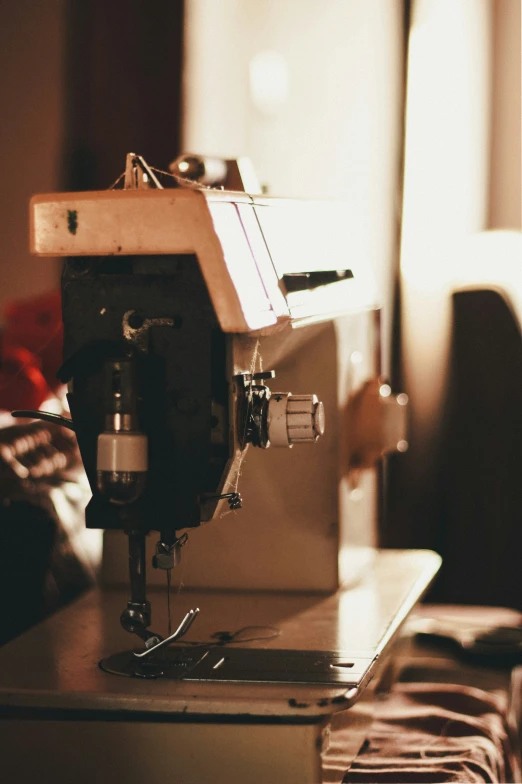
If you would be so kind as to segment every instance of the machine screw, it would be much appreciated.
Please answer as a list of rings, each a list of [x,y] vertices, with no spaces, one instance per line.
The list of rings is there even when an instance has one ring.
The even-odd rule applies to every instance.
[[[148,601],[142,602],[135,602],[129,601],[126,608],[122,612],[120,620],[122,625],[125,630],[131,633],[136,633],[140,636],[150,624],[151,614],[150,604]]]
[[[144,316],[138,311],[133,311],[128,317],[127,322],[132,329],[139,329],[143,326],[144,322]]]

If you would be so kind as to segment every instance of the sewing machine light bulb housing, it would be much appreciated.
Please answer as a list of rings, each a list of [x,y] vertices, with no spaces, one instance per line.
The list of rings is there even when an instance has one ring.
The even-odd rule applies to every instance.
[[[97,486],[100,493],[112,503],[119,504],[127,504],[137,500],[145,488],[148,466],[147,452],[148,440],[144,434],[136,432],[121,432],[103,432],[98,436],[97,459]]]

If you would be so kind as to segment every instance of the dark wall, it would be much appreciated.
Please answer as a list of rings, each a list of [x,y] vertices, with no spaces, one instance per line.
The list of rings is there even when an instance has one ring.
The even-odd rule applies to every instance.
[[[63,163],[63,97],[66,0],[46,0],[40,3],[29,0],[0,0],[0,157],[2,169],[2,188],[0,216],[0,325],[3,321],[5,304],[15,298],[31,296],[56,287],[58,283],[59,267],[55,260],[33,258],[29,252],[29,199],[33,193],[54,191],[60,188]]]
[[[183,14],[183,0],[69,0],[67,12],[66,125],[64,166],[67,189],[92,189],[108,187],[124,169],[125,154],[131,151],[143,155],[150,164],[163,169],[179,151],[180,133]]]
[[[143,154],[150,163],[162,169],[179,152],[183,23],[183,0],[0,0],[0,143],[3,187],[0,214],[0,326],[6,302],[42,293],[58,286],[60,261],[32,257],[29,252],[29,200],[32,194],[72,189],[107,188],[123,170],[127,151]]]

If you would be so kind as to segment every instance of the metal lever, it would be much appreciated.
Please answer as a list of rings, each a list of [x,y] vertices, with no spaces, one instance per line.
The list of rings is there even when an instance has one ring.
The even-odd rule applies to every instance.
[[[169,645],[186,634],[195,620],[199,612],[199,607],[188,611],[178,627],[174,633],[156,644],[140,653],[134,652],[135,658],[143,659],[159,649]]]
[[[126,157],[126,164],[124,184],[124,189],[140,189],[154,187],[159,189],[163,189],[163,187],[155,175],[142,156],[137,155],[134,153],[128,153]]]
[[[75,425],[71,419],[54,413],[37,410],[27,410],[18,410],[10,412],[12,417],[28,418],[37,419],[60,425],[73,431],[75,431]]]

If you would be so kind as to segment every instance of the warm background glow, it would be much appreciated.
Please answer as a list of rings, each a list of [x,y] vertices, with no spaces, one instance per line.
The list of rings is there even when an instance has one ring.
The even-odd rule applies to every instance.
[[[415,0],[409,46],[401,264],[402,278],[403,352],[405,363],[405,383],[412,402],[412,431],[407,464],[413,507],[433,478],[431,474],[445,398],[451,328],[451,292],[465,282],[488,285],[494,278],[497,259],[511,264],[514,285],[517,275],[517,241],[503,236],[471,241],[472,236],[489,228],[521,229],[520,210],[520,2],[508,0]],[[488,261],[479,265],[478,258],[489,254]],[[498,74],[502,72],[504,81],[501,92]]]
[[[351,222],[365,225],[362,259],[375,271],[387,314],[383,321],[386,341],[389,345],[393,267],[396,254],[397,202],[400,169],[403,62],[403,4],[397,0],[260,0],[250,3],[239,0],[190,0],[186,7],[184,148],[198,153],[228,157],[250,156],[261,180],[272,195],[305,198],[346,199]],[[341,248],[348,260],[354,247]],[[355,246],[359,258],[361,246],[358,237]]]

